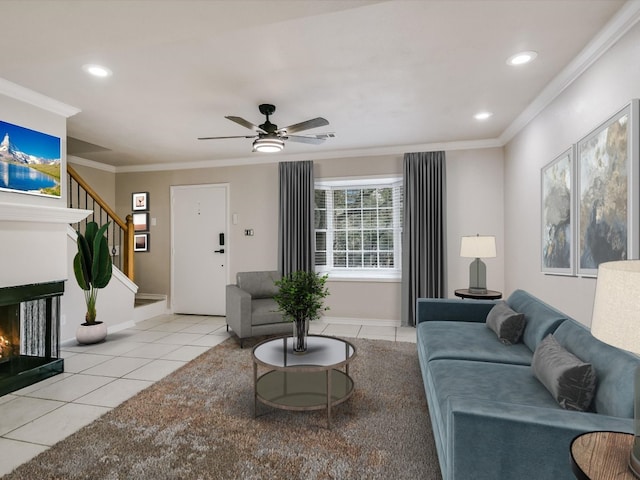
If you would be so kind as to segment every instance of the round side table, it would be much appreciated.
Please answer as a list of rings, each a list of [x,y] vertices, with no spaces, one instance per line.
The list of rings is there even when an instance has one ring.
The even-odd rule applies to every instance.
[[[465,299],[475,299],[490,300],[494,300],[502,298],[502,293],[498,291],[489,290],[485,293],[473,293],[468,289],[458,289],[454,291],[455,296]]]
[[[637,479],[627,465],[634,438],[633,434],[605,431],[583,433],[575,438],[570,445],[572,471],[578,480],[632,480]]]

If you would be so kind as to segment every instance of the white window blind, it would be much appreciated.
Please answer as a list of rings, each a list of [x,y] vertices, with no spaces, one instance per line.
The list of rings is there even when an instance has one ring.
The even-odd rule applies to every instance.
[[[399,278],[401,269],[402,193],[402,182],[400,178],[317,181],[315,187],[315,263],[316,271],[330,274],[330,277],[344,277]]]

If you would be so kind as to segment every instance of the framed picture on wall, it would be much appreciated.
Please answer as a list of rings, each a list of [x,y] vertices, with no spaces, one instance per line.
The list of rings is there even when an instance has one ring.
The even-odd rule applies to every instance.
[[[577,214],[578,254],[577,258],[578,274],[586,276],[596,276],[599,263],[637,258],[638,250],[638,135],[638,100],[635,100],[606,121],[577,143],[577,180],[578,208]]]
[[[142,234],[134,234],[134,252],[149,252],[149,233],[144,233]]]
[[[145,211],[149,209],[149,196],[148,192],[136,192],[132,194],[132,211]]]
[[[134,231],[137,232],[145,232],[149,230],[149,212],[144,212],[142,213],[133,213],[133,217]]]
[[[59,198],[61,194],[61,146],[60,138],[6,122],[0,121],[0,191],[7,191],[35,195],[49,196]]]
[[[574,204],[573,198],[574,182],[574,149],[570,148],[556,158],[541,170],[541,212],[542,224],[541,231],[542,235],[541,268],[542,272],[547,274],[568,275],[574,274]]]

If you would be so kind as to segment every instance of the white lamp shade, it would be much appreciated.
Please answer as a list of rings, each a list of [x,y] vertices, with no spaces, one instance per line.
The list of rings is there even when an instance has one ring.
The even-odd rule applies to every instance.
[[[477,235],[473,236],[465,236],[461,237],[460,256],[466,258],[492,258],[496,257],[496,249],[495,236],[484,236]]]
[[[599,265],[592,320],[591,331],[594,336],[606,343],[636,354],[640,354],[640,260],[628,260],[603,263]]]

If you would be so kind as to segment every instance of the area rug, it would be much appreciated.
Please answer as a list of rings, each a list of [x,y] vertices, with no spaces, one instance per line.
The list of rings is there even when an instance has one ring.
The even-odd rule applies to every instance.
[[[418,362],[416,344],[362,339],[348,339],[356,346],[357,355],[349,368],[356,390],[350,399],[333,409],[331,430],[326,429],[326,411],[298,412],[275,410],[262,406],[268,412],[254,419],[253,396],[253,372],[250,343],[242,350],[234,339],[228,339],[12,472],[3,480],[88,479],[94,480],[233,479],[413,479],[435,480],[441,479]]]

